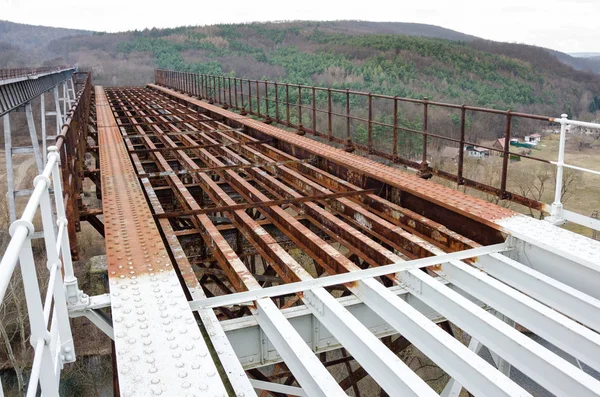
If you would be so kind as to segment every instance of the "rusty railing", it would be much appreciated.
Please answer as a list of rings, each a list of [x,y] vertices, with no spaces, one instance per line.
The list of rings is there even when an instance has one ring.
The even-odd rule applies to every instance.
[[[162,70],[155,70],[155,83],[238,111],[243,115],[248,114],[262,118],[267,123],[275,123],[292,128],[299,134],[309,134],[342,146],[347,151],[357,150],[417,170],[422,178],[429,178],[434,175],[461,185],[544,212],[549,212],[549,205],[509,190],[508,184],[509,160],[527,159],[551,165],[549,160],[533,156],[522,151],[518,154],[510,143],[514,134],[515,126],[535,122],[548,126],[560,122],[560,118],[471,106],[437,102],[425,99],[415,99],[357,91],[229,77]],[[494,186],[487,181],[476,181],[465,176],[465,150],[468,146],[485,149],[502,157],[499,182]],[[466,135],[468,121],[484,115],[499,117],[502,121],[493,122],[501,132],[494,138],[504,142],[499,145],[484,145],[477,142],[477,132]],[[433,157],[427,152],[434,139],[440,149],[440,141],[457,148],[457,172],[451,172],[432,165],[429,160]],[[455,113],[454,124],[455,133],[448,135],[448,127],[438,124],[432,127],[432,109]],[[416,124],[403,119],[399,107],[408,104],[420,107],[420,120]],[[376,129],[389,131],[384,137],[388,144],[381,146],[374,138]],[[399,151],[408,143],[419,146],[419,150],[403,154]],[[364,125],[363,134],[357,138],[356,124]],[[342,118],[345,122],[334,127],[333,118]]]
[[[60,133],[56,138],[56,145],[61,161],[61,169],[63,184],[64,203],[68,220],[68,232],[73,260],[78,260],[77,239],[76,232],[80,230],[79,210],[81,206],[81,200],[82,184],[84,171],[85,149],[88,130],[88,123],[92,90],[91,77],[90,73],[75,73],[74,77],[77,93],[76,99],[71,108],[65,116],[65,120]]]
[[[0,80],[16,78],[23,77],[45,73],[55,72],[70,69],[74,68],[73,67],[62,65],[60,66],[53,66],[33,68],[14,68],[0,69]]]

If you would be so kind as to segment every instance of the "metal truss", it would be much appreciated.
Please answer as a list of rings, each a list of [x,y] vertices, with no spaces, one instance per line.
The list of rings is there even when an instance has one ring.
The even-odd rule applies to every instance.
[[[510,376],[513,366],[556,396],[600,396],[600,381],[582,368],[600,369],[600,243],[438,185],[352,153],[291,133],[166,87],[96,89],[92,100],[89,79],[75,98],[73,83],[56,89],[54,117],[65,117],[66,126],[57,127],[57,145],[45,159],[40,155],[42,170],[22,219],[11,225],[12,240],[0,266],[0,292],[4,292],[20,255],[36,353],[29,395],[35,395],[38,377],[44,395],[58,395],[59,368],[75,359],[68,317],[86,317],[114,341],[116,370],[121,395],[251,395],[343,396],[351,389],[357,397],[361,394],[360,380],[368,376],[380,387],[382,396],[435,396],[439,394],[398,356],[411,344],[450,377],[441,396],[458,396],[463,389],[477,396],[531,396],[529,389]],[[110,293],[89,297],[80,290],[71,265],[76,257],[76,221],[89,220],[105,238]],[[33,267],[31,246],[33,213],[40,205],[52,286],[43,306]],[[81,207],[81,179],[90,177],[103,204],[102,211]],[[526,328],[561,351],[559,355],[519,331]],[[99,169],[84,169],[83,155],[87,150],[97,157]],[[57,223],[54,227],[49,184],[53,183]],[[183,90],[198,89],[197,81],[187,75]],[[453,334],[457,328],[471,337],[467,346]],[[331,370],[342,365],[348,375],[340,380]],[[479,354],[483,347],[490,351],[490,363]]]
[[[388,394],[433,395],[431,389],[401,362],[377,339],[398,333],[405,337],[453,378],[447,393],[463,387],[477,395],[529,395],[509,378],[509,362],[556,395],[568,395],[570,389],[585,395],[595,395],[599,382],[509,326],[513,319],[595,368],[594,352],[600,351],[598,334],[578,324],[563,307],[560,313],[518,291],[518,287],[493,278],[477,268],[479,264],[507,260],[520,248],[520,240],[514,238],[507,244],[480,246],[476,243],[389,201],[333,175],[354,158],[345,158],[336,151],[261,124],[167,89],[155,88],[159,93],[138,89],[109,89],[106,94],[140,179],[165,236],[175,234],[174,228],[185,227],[195,229],[227,277],[224,281],[205,274],[198,285],[190,259],[192,251],[174,240],[170,245],[189,291],[211,292],[209,284],[232,294],[194,299],[190,304],[194,310],[232,315],[247,312],[253,316],[221,321],[219,325],[245,370],[257,369],[267,364],[285,363],[306,395],[336,395],[340,390],[313,354],[343,346]],[[248,263],[239,259],[240,239],[254,246],[283,284],[269,287],[262,287],[255,270],[248,274]],[[328,276],[314,278],[276,240],[277,231],[305,252]],[[430,320],[449,320],[473,336],[473,345],[467,348]],[[363,270],[314,232],[318,230],[347,248],[372,268]],[[236,243],[220,233],[213,221],[224,218],[237,229]],[[478,357],[476,341],[492,350],[500,371]],[[287,385],[269,387],[258,377],[250,385],[277,393],[296,392]],[[336,299],[329,290],[338,285],[353,295]],[[289,156],[288,144],[303,149],[302,157]],[[335,156],[337,167],[318,168],[325,156],[331,162]],[[579,299],[594,307],[597,303],[593,297],[579,295]],[[309,223],[298,222],[292,213],[304,214]],[[381,283],[396,283],[400,289],[390,289]],[[253,215],[258,215],[268,223],[259,224]],[[555,279],[554,286],[566,291]],[[369,175],[369,164],[361,169]],[[500,314],[488,313],[490,306]],[[437,240],[422,238],[437,235]],[[214,318],[207,321],[214,328]]]
[[[0,79],[0,116],[1,116],[29,102],[43,93],[72,78],[75,71],[75,68],[64,68],[64,69],[49,71],[17,77]],[[66,103],[63,108],[63,115],[70,107],[70,103]],[[75,90],[72,85],[69,89],[73,95]],[[67,97],[67,88],[63,93],[63,97]],[[74,98],[74,94],[71,98]]]

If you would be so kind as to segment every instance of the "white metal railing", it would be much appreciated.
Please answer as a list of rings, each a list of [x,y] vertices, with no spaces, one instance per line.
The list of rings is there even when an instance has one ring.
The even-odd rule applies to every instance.
[[[600,230],[600,221],[596,219],[580,214],[571,211],[565,210],[561,201],[563,184],[563,174],[564,168],[574,169],[575,170],[600,176],[600,171],[589,169],[564,163],[567,126],[578,126],[600,130],[600,124],[573,120],[569,120],[567,114],[562,114],[560,119],[553,120],[561,125],[559,146],[558,160],[550,163],[557,166],[557,170],[554,201],[550,207],[550,216],[544,219],[554,224],[562,224],[569,221],[591,228],[595,230]]]
[[[30,342],[35,351],[26,397],[36,396],[39,384],[44,397],[59,397],[59,379],[63,364],[75,361],[75,355],[67,307],[67,300],[78,300],[79,290],[73,270],[60,175],[60,156],[55,145],[48,149],[47,163],[42,173],[34,179],[34,190],[20,218],[11,224],[10,229],[11,239],[0,263],[0,303],[4,300],[7,288],[18,262],[20,262],[23,283],[30,325]],[[31,243],[34,232],[33,220],[39,208],[40,209],[49,277],[47,290],[43,302],[38,282],[36,266]],[[57,220],[55,225],[50,188],[54,191],[54,207],[56,211]],[[64,283],[61,269],[64,271]]]

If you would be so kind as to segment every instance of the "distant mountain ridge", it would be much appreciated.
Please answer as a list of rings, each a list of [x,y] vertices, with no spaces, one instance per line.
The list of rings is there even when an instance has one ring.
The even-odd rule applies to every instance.
[[[564,53],[530,45],[495,42],[432,25],[394,22],[340,21],[297,21],[194,26],[109,33],[30,26],[0,21],[0,67],[52,63],[74,63],[95,69],[94,82],[106,85],[142,85],[152,81],[155,67],[200,73],[219,74],[296,83],[322,85],[417,98],[427,97],[436,100],[537,113],[581,115],[598,110],[590,104],[600,100],[600,76],[587,71],[600,72],[600,61],[593,58],[577,58]]]
[[[37,66],[44,62],[54,58],[47,48],[48,44],[54,40],[77,35],[93,35],[92,31],[50,27],[15,23],[10,21],[0,20],[0,63],[0,67]]]
[[[469,42],[483,39],[439,26],[419,23],[393,22],[378,22],[347,20],[317,22],[307,21],[292,21],[297,23],[318,25],[323,31],[327,32],[354,35],[379,34],[386,34],[438,38],[455,41],[465,41]],[[37,53],[43,57],[46,46],[55,40],[67,37],[78,36],[103,35],[103,32],[23,24],[0,20],[0,50],[7,52],[20,52],[24,50]],[[600,73],[600,53],[594,53],[586,52],[569,54],[549,49],[545,49],[555,56],[562,62],[578,70]],[[288,22],[268,22],[264,25],[275,25]],[[0,67],[6,67],[7,59],[0,61]],[[128,34],[132,31],[115,33],[118,34]]]
[[[596,58],[600,57],[600,53],[598,52],[580,52],[576,53],[570,53],[567,55],[578,58]]]

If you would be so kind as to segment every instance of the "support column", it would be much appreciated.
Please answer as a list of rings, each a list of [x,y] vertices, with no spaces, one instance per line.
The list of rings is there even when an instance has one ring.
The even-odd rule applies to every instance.
[[[9,218],[12,224],[16,219],[16,209],[14,191],[14,177],[12,159],[12,145],[11,134],[10,113],[8,113],[3,116],[4,126],[5,154],[7,182],[7,194]]]
[[[41,174],[43,171],[42,155],[39,146],[39,142],[35,125],[33,118],[32,106],[30,102],[25,105],[27,123],[32,145],[33,152],[36,163],[38,170],[38,174]]]

